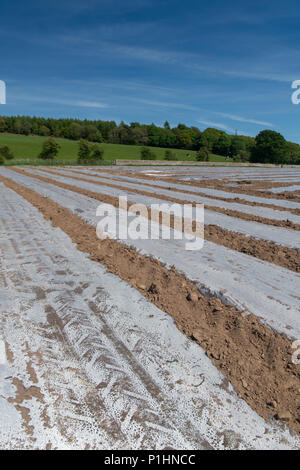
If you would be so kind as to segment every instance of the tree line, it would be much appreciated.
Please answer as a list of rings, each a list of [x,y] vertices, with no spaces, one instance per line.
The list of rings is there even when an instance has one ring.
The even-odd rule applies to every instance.
[[[208,161],[211,153],[234,159],[238,161],[244,161],[268,163],[281,163],[300,164],[300,148],[298,144],[286,141],[282,135],[274,131],[268,130],[260,132],[256,138],[239,135],[230,135],[223,131],[212,128],[207,128],[202,132],[197,127],[180,124],[172,128],[167,120],[162,127],[153,124],[147,125],[134,122],[127,124],[122,121],[119,125],[114,121],[67,119],[58,119],[22,116],[0,116],[0,133],[8,133],[63,138],[80,141],[82,139],[92,143],[107,143],[131,145],[137,145],[145,147],[160,147],[168,149],[177,149],[196,150],[198,161]],[[167,152],[165,158],[167,160],[176,159],[176,154]],[[150,155],[146,152],[148,160]]]
[[[201,135],[199,149],[196,157],[198,161],[209,161],[209,152],[211,151],[220,155],[231,157],[235,161],[255,163],[276,164],[300,164],[300,145],[288,141],[279,133],[272,130],[263,130],[254,139],[246,136],[233,136],[223,133],[212,146],[210,141],[205,137],[206,130]]]
[[[157,126],[155,124],[147,125],[134,122],[127,124],[122,121],[119,125],[114,121],[66,119],[58,119],[34,117],[22,116],[0,116],[0,132],[27,135],[36,135],[46,137],[54,137],[75,140],[85,139],[91,142],[136,145],[169,148],[173,148],[193,150],[198,150],[199,146],[199,142],[203,133],[196,127],[189,127],[183,124],[179,124],[175,127],[171,128],[170,124],[166,121],[163,127]],[[215,129],[208,129],[204,132],[212,148],[216,142],[221,135],[226,133]]]
[[[100,163],[103,159],[104,150],[98,144],[94,144],[84,139],[80,139],[78,143],[77,164],[95,164]],[[37,158],[47,161],[53,161],[58,155],[59,151],[61,147],[59,143],[52,137],[50,137],[43,142],[42,149]],[[0,165],[2,165],[7,161],[14,159],[14,154],[7,145],[5,145],[0,147]]]

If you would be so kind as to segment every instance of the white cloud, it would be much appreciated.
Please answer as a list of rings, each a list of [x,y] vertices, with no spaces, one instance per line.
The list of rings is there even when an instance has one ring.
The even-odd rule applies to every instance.
[[[137,99],[137,97],[134,101],[146,104],[157,106],[165,107],[169,108],[173,108],[184,109],[192,111],[199,111],[199,108],[197,107],[187,105],[179,103],[173,102],[151,101],[153,100]]]
[[[12,94],[12,100],[16,101],[35,102],[55,104],[70,106],[74,107],[93,108],[107,108],[108,106],[107,104],[95,101],[79,100],[68,99],[60,98],[56,98],[51,96],[52,93],[48,91],[48,96],[38,96],[31,93],[33,92],[29,92],[25,94],[21,92],[21,93],[16,92]]]
[[[126,36],[130,32],[139,29],[140,34],[145,30],[153,28],[153,22],[148,21],[141,24],[132,23],[132,26],[117,24],[100,26],[93,31],[87,30],[80,31],[77,35],[68,32],[42,41],[44,44],[51,47],[66,47],[74,55],[94,57],[98,60],[102,57],[115,55],[122,60],[130,59],[134,61],[140,61],[180,67],[212,77],[218,77],[222,76],[282,83],[291,83],[297,76],[297,69],[296,65],[300,55],[298,50],[283,47],[279,50],[266,46],[262,53],[256,55],[255,60],[245,62],[242,58],[223,63],[219,60],[214,60],[212,56],[204,53],[201,54],[183,51],[151,48],[139,46],[127,45],[121,42],[112,41],[110,35],[115,30]],[[36,42],[36,38],[30,37],[23,40]],[[39,43],[43,39],[39,38]]]
[[[108,105],[103,103],[86,101],[73,101],[75,102],[69,101],[65,101],[65,104],[69,104],[69,105],[82,107],[97,108],[104,108],[108,107]],[[64,104],[63,102],[62,104]]]
[[[133,59],[172,65],[176,65],[206,74],[210,76],[217,76],[221,75],[254,80],[271,81],[282,83],[291,83],[295,78],[295,73],[287,72],[275,71],[278,64],[276,61],[256,68],[254,64],[249,64],[249,70],[242,65],[234,62],[230,68],[221,67],[220,63],[205,65],[209,63],[206,57],[191,53],[143,48],[139,47],[125,46],[119,46],[112,43],[110,51]]]
[[[203,124],[209,127],[213,127],[218,128],[224,130],[228,132],[235,132],[235,130],[222,123],[219,123],[211,121],[201,120],[197,120],[198,123]]]
[[[225,113],[218,112],[214,112],[214,114],[217,114],[223,117],[236,121],[250,123],[264,126],[275,127],[272,123],[265,121],[256,120],[256,119],[247,118],[236,115]]]

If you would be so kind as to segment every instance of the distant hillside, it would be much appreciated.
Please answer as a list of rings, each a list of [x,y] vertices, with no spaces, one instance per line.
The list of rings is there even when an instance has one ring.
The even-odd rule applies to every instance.
[[[0,147],[3,145],[8,145],[15,155],[15,159],[7,163],[10,164],[25,164],[46,163],[38,160],[38,156],[41,152],[43,143],[47,137],[28,136],[8,134],[0,134]],[[104,160],[108,162],[118,159],[141,159],[140,152],[142,146],[132,145],[108,144],[104,143],[100,145],[104,150]],[[77,162],[78,142],[66,139],[56,139],[61,147],[56,161],[61,164],[73,164]],[[192,161],[196,159],[196,152],[179,149],[172,149],[179,160]],[[152,148],[158,160],[163,160],[166,149],[157,147]],[[225,161],[224,157],[211,154],[210,161]]]
[[[33,135],[45,137],[50,136],[58,138],[64,138],[72,140],[86,139],[92,142],[131,145],[144,145],[154,147],[168,148],[190,150],[198,150],[204,137],[210,151],[216,154],[227,155],[230,150],[231,141],[234,137],[227,134],[223,131],[217,129],[209,128],[202,132],[196,127],[189,127],[183,124],[178,124],[178,126],[171,128],[167,120],[162,128],[153,124],[147,125],[134,122],[128,125],[123,122],[117,125],[115,121],[96,121],[69,119],[48,119],[36,117],[20,116],[0,116],[0,133],[9,133],[23,135]],[[254,139],[250,137],[239,136],[243,148],[247,149],[253,144]],[[220,146],[219,140],[223,136],[227,142],[222,141]]]
[[[46,138],[50,136],[59,139],[68,139],[68,144],[65,140],[61,142],[62,147],[59,155],[59,159],[74,160],[77,150],[76,141],[83,139],[105,145],[105,153],[104,158],[107,160],[119,158],[134,159],[140,158],[140,146],[146,146],[154,148],[158,159],[164,159],[164,149],[174,149],[178,159],[183,160],[190,154],[190,158],[196,158],[194,152],[200,151],[199,160],[215,159],[219,162],[222,157],[231,158],[236,161],[246,161],[270,163],[287,163],[300,164],[300,145],[286,141],[283,136],[271,130],[261,131],[255,139],[248,136],[230,135],[220,129],[208,128],[201,132],[197,127],[180,124],[172,128],[167,121],[160,127],[153,124],[147,125],[134,122],[127,124],[122,122],[118,125],[115,121],[63,119],[58,119],[22,116],[0,116],[0,133],[3,142],[9,138],[4,136],[10,134],[27,137],[23,144],[22,140],[14,141],[14,137],[10,142],[15,148],[15,155],[20,158],[36,158],[42,139],[38,140],[34,136]]]

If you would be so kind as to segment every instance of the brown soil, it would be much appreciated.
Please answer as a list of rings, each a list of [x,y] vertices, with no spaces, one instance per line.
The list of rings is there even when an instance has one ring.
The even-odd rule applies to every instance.
[[[187,182],[183,182],[180,180],[175,180],[171,183],[187,184],[187,190],[176,189],[176,192],[206,197],[207,198],[219,200],[229,202],[229,200],[225,198],[217,196],[212,196],[199,192],[193,191],[193,186],[188,184]],[[239,202],[237,203],[253,206],[265,207],[280,211],[285,210],[283,207],[272,204],[256,202],[252,202],[241,198],[238,194],[236,198],[230,199],[230,202]],[[166,189],[175,190],[171,186],[168,188],[151,184],[152,181],[154,180],[158,182],[161,181],[169,182],[171,181],[166,179],[155,177],[148,177],[144,175],[139,174],[138,177],[145,179],[145,183],[147,186],[155,188],[155,190],[160,189]],[[211,183],[212,180],[209,181],[204,181],[198,184],[202,187],[207,187],[213,189],[219,189],[224,191],[236,193],[238,191],[227,191],[227,186],[214,188],[216,187]],[[100,170],[95,170],[95,177],[100,176],[98,177],[104,178],[110,181],[116,181],[111,178],[102,175]],[[286,210],[296,215],[300,215],[300,209],[290,209],[286,209]],[[122,175],[130,177],[135,176],[130,173],[122,173]],[[118,173],[111,171],[106,171],[104,172],[109,172],[115,175],[118,175]],[[215,180],[215,184],[220,184],[219,180]],[[258,193],[257,196],[265,196],[261,193]],[[43,169],[41,168],[42,171],[48,171],[50,170]],[[274,193],[272,193],[267,196],[269,197]],[[73,172],[77,174],[80,172],[76,171],[77,172]],[[86,173],[81,173],[84,174],[86,177]],[[68,168],[69,171],[73,171]],[[277,199],[281,199],[279,196]]]
[[[288,220],[283,220],[271,219],[263,217],[253,215],[239,211],[212,206],[208,206],[208,209],[217,212],[222,213],[227,215],[245,220],[258,222],[267,225],[271,225],[276,226],[283,227],[295,230],[300,230],[300,224],[296,224]],[[127,191],[133,192],[137,194],[144,195],[149,197],[153,197],[153,192],[149,192],[126,187],[127,186],[122,186],[122,181],[119,183],[113,183],[114,180],[107,180],[112,182],[105,183],[106,186],[122,190]],[[95,184],[103,187],[104,183],[98,181],[76,176],[67,175],[63,174],[64,177]],[[176,202],[180,204],[190,204],[190,201],[178,199],[159,194],[157,191],[154,196],[172,202]],[[41,169],[46,173],[54,174],[62,176],[62,174],[53,170]],[[71,172],[77,175],[82,174],[86,176],[84,173],[78,172]]]
[[[260,189],[266,189],[266,191],[258,190],[254,183],[253,189],[250,180],[244,180],[237,182],[238,186],[234,187],[226,186],[229,184],[233,184],[232,180],[209,179],[197,181],[183,181],[177,178],[179,176],[149,176],[142,173],[138,173],[138,177],[146,180],[150,182],[154,180],[158,182],[161,181],[172,183],[184,184],[193,187],[205,187],[230,192],[241,195],[245,194],[255,196],[277,199],[288,199],[296,202],[300,202],[300,196],[298,191],[291,192],[287,191],[279,194],[271,193],[268,189],[276,186],[270,185],[270,182],[261,182]],[[95,169],[96,172],[100,173],[104,171],[113,175],[121,174],[111,170],[103,170]],[[124,176],[132,177],[137,175],[125,171],[121,173]],[[288,184],[282,184],[282,186],[288,186]]]
[[[262,178],[258,180],[245,177],[244,179],[238,180],[232,180],[231,178],[225,179],[206,179],[204,178],[200,180],[186,181],[177,178],[180,177],[189,177],[191,174],[180,174],[176,173],[176,176],[173,175],[160,177],[159,175],[153,177],[158,181],[163,179],[169,182],[180,182],[183,184],[188,184],[197,185],[201,183],[201,186],[209,187],[221,184],[224,188],[228,185],[235,184],[237,191],[241,187],[245,189],[267,189],[274,188],[287,187],[292,186],[296,184],[295,182],[280,182],[280,177],[276,177],[278,178],[276,182],[271,182],[267,179]],[[143,174],[140,176],[151,179],[154,178]],[[111,169],[109,173],[113,173]],[[285,176],[282,173],[281,176]],[[274,174],[274,179],[276,176]]]
[[[271,417],[280,419],[295,431],[300,432],[300,368],[291,362],[293,350],[289,339],[264,325],[256,316],[243,314],[234,307],[222,304],[220,299],[203,296],[192,282],[182,276],[173,268],[169,270],[156,260],[138,254],[135,250],[113,240],[100,240],[96,238],[95,228],[84,223],[80,218],[61,206],[30,189],[23,187],[4,177],[0,177],[2,182],[22,196],[41,211],[46,220],[50,220],[53,226],[61,228],[76,243],[79,250],[89,254],[91,259],[105,265],[108,271],[113,273],[141,292],[143,296],[173,317],[178,328],[188,336],[198,342],[215,365],[232,384],[240,397],[244,399],[255,411],[267,420]]]
[[[261,189],[259,188],[266,189],[279,188],[293,186],[297,183],[293,182],[278,182],[281,180],[279,179],[278,178],[277,182],[272,182],[265,180],[248,180],[244,181],[244,180],[240,181],[236,181],[235,183],[242,186],[246,184],[249,185],[250,189]],[[300,174],[299,177],[300,179]]]
[[[189,186],[206,187],[210,187],[214,189],[230,192],[241,195],[245,194],[253,196],[263,197],[275,199],[283,199],[290,200],[296,202],[300,202],[300,198],[299,195],[295,194],[297,192],[286,191],[279,194],[273,193],[267,190],[270,187],[269,184],[260,186],[261,190],[255,189],[251,189],[251,185],[245,184],[244,185],[241,184],[235,187],[227,186],[232,181],[209,180],[211,181],[206,180],[205,182],[198,182],[194,181],[190,182],[185,181],[184,184],[187,184]],[[172,183],[176,183],[183,184],[183,180],[178,180],[176,178],[172,179]],[[162,177],[161,180],[165,180]]]
[[[299,250],[281,246],[274,243],[243,235],[232,231],[226,230],[216,225],[207,225],[205,228],[205,239],[212,242],[240,252],[272,263],[296,272],[300,272],[300,255]],[[10,168],[11,170],[57,186],[95,199],[108,204],[118,207],[119,203],[118,198],[97,193],[81,188],[55,181],[54,179],[32,174],[22,169]],[[174,228],[174,218],[171,216],[171,227]],[[151,218],[151,213],[149,209],[147,217]],[[152,196],[154,195],[148,192],[148,195]],[[184,201],[177,201],[183,204]],[[173,198],[172,202],[177,202]]]

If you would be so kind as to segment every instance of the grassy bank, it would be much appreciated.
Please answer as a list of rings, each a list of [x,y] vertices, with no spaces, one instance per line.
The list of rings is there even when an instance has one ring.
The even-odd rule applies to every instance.
[[[21,165],[44,165],[48,163],[43,160],[38,159],[38,156],[41,151],[43,143],[47,137],[29,136],[9,134],[0,134],[0,146],[4,145],[8,145],[15,155],[15,159],[9,162],[10,165],[16,164]],[[115,159],[140,160],[140,146],[130,145],[108,144],[101,144],[104,150],[104,160],[103,164],[111,164]],[[58,164],[71,165],[77,163],[78,142],[65,139],[56,139],[61,147],[57,159],[49,164]],[[188,150],[172,149],[177,156],[178,160],[187,161],[195,161],[197,152]],[[154,152],[158,160],[163,160],[166,148],[150,147]],[[209,160],[219,162],[226,161],[224,157],[211,154]]]

